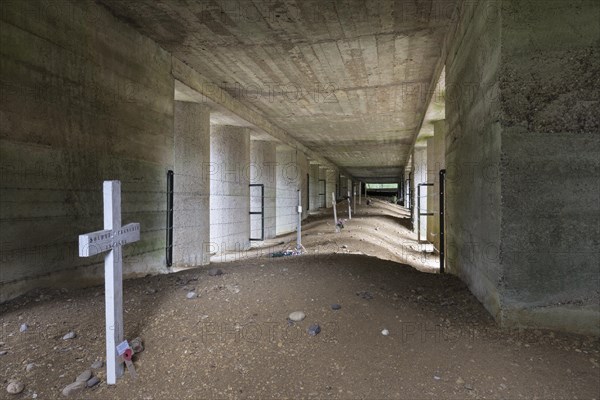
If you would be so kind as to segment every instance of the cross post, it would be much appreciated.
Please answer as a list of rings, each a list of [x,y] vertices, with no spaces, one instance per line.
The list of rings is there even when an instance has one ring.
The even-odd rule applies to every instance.
[[[104,230],[79,235],[79,257],[89,257],[100,253],[107,252],[105,256],[105,307],[106,329],[106,353],[107,383],[111,385],[116,384],[117,378],[123,375],[124,367],[117,353],[116,346],[123,341],[124,332],[123,327],[123,313],[122,246],[140,240],[140,223],[131,223],[121,227],[121,181],[104,181],[103,186],[104,218]]]

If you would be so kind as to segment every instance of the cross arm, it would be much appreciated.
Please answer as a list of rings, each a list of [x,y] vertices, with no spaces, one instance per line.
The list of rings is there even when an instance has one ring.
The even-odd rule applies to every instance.
[[[112,250],[113,248],[134,242],[139,241],[140,237],[140,223],[131,223],[114,230],[101,230],[90,233],[79,235],[79,257],[89,257],[103,252]]]

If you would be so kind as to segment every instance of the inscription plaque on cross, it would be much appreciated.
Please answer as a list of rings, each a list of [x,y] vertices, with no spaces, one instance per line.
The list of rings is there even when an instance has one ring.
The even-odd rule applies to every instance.
[[[103,186],[104,220],[104,230],[79,235],[79,257],[87,257],[106,252],[105,259],[105,306],[106,328],[106,352],[107,384],[116,384],[117,378],[123,375],[124,367],[121,359],[117,352],[116,346],[123,341],[123,324],[122,259],[122,245],[138,241],[140,237],[140,223],[131,223],[121,227],[121,181],[104,181]]]

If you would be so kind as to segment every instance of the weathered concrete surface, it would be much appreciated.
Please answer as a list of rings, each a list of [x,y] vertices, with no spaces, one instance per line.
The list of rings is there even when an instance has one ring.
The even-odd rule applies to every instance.
[[[78,234],[102,228],[102,180],[121,179],[123,222],[139,222],[141,226],[141,241],[124,247],[124,276],[165,271],[166,171],[173,168],[173,80],[171,76],[171,56],[152,41],[115,19],[108,11],[92,2],[2,1],[0,5],[0,72],[2,86],[0,108],[0,168],[1,172],[0,235],[0,301],[4,301],[37,286],[65,286],[98,283],[103,279],[103,257],[78,258]]]
[[[286,146],[278,146],[276,155],[277,160],[276,212],[276,234],[278,235],[290,232],[296,230],[297,222],[298,190],[302,190],[301,199],[303,210],[303,219],[308,215],[306,197],[306,189],[307,185],[306,176],[308,169],[308,162],[304,154]]]
[[[396,1],[392,0],[350,2],[342,6],[332,1],[312,0],[293,3],[252,1],[232,4],[228,1],[201,3],[143,0],[100,0],[117,15],[156,41],[180,59],[226,90],[233,97],[250,103],[276,125],[282,128],[308,147],[342,167],[354,167],[349,173],[361,178],[376,178],[387,169],[394,168],[393,182],[397,182],[427,105],[427,95],[440,55],[440,44],[451,20],[455,6],[455,0]]]
[[[503,0],[502,5],[502,59],[500,81],[503,126],[533,132],[566,132],[581,133],[600,132],[600,81],[600,3],[594,0],[578,0],[566,2],[561,0],[550,0],[543,3],[531,0],[527,1]]]
[[[210,125],[210,157],[211,161],[210,188],[210,230],[211,252],[234,251],[244,251],[250,247],[250,187],[250,133],[248,128],[224,125]]]
[[[210,110],[204,105],[196,103],[176,101],[174,109],[174,218],[173,237],[173,264],[188,266],[209,264],[209,256],[205,252],[209,245],[210,239],[210,207],[209,203],[210,189]]]
[[[250,153],[251,171],[250,178],[252,184],[264,184],[264,238],[269,239],[275,237],[276,231],[276,143],[271,141],[251,140],[250,147]],[[260,194],[260,187],[251,189],[250,203],[252,211],[260,211],[261,207]],[[260,215],[251,216],[251,233],[253,238],[259,238],[261,233]]]
[[[448,131],[446,138],[447,188],[447,223],[448,269],[463,278],[473,292],[503,326],[535,326],[600,335],[599,283],[600,279],[598,225],[600,193],[598,185],[600,138],[598,134],[598,115],[589,111],[598,105],[597,56],[600,8],[597,2],[582,1],[571,4],[552,1],[543,5],[534,1],[504,1],[500,3],[464,3],[456,37],[463,37],[449,51],[446,65],[449,82],[460,82],[448,86],[446,108]]]

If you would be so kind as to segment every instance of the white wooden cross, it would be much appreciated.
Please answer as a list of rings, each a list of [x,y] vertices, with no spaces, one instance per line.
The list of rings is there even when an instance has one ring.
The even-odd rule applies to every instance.
[[[121,181],[104,181],[103,188],[104,216],[104,230],[84,234],[79,236],[79,257],[88,257],[108,251],[105,257],[105,305],[106,327],[106,350],[107,384],[116,384],[117,377],[123,375],[124,367],[117,353],[116,346],[123,341],[123,337],[122,266],[122,245],[138,241],[140,237],[140,223],[131,223],[121,227]]]

